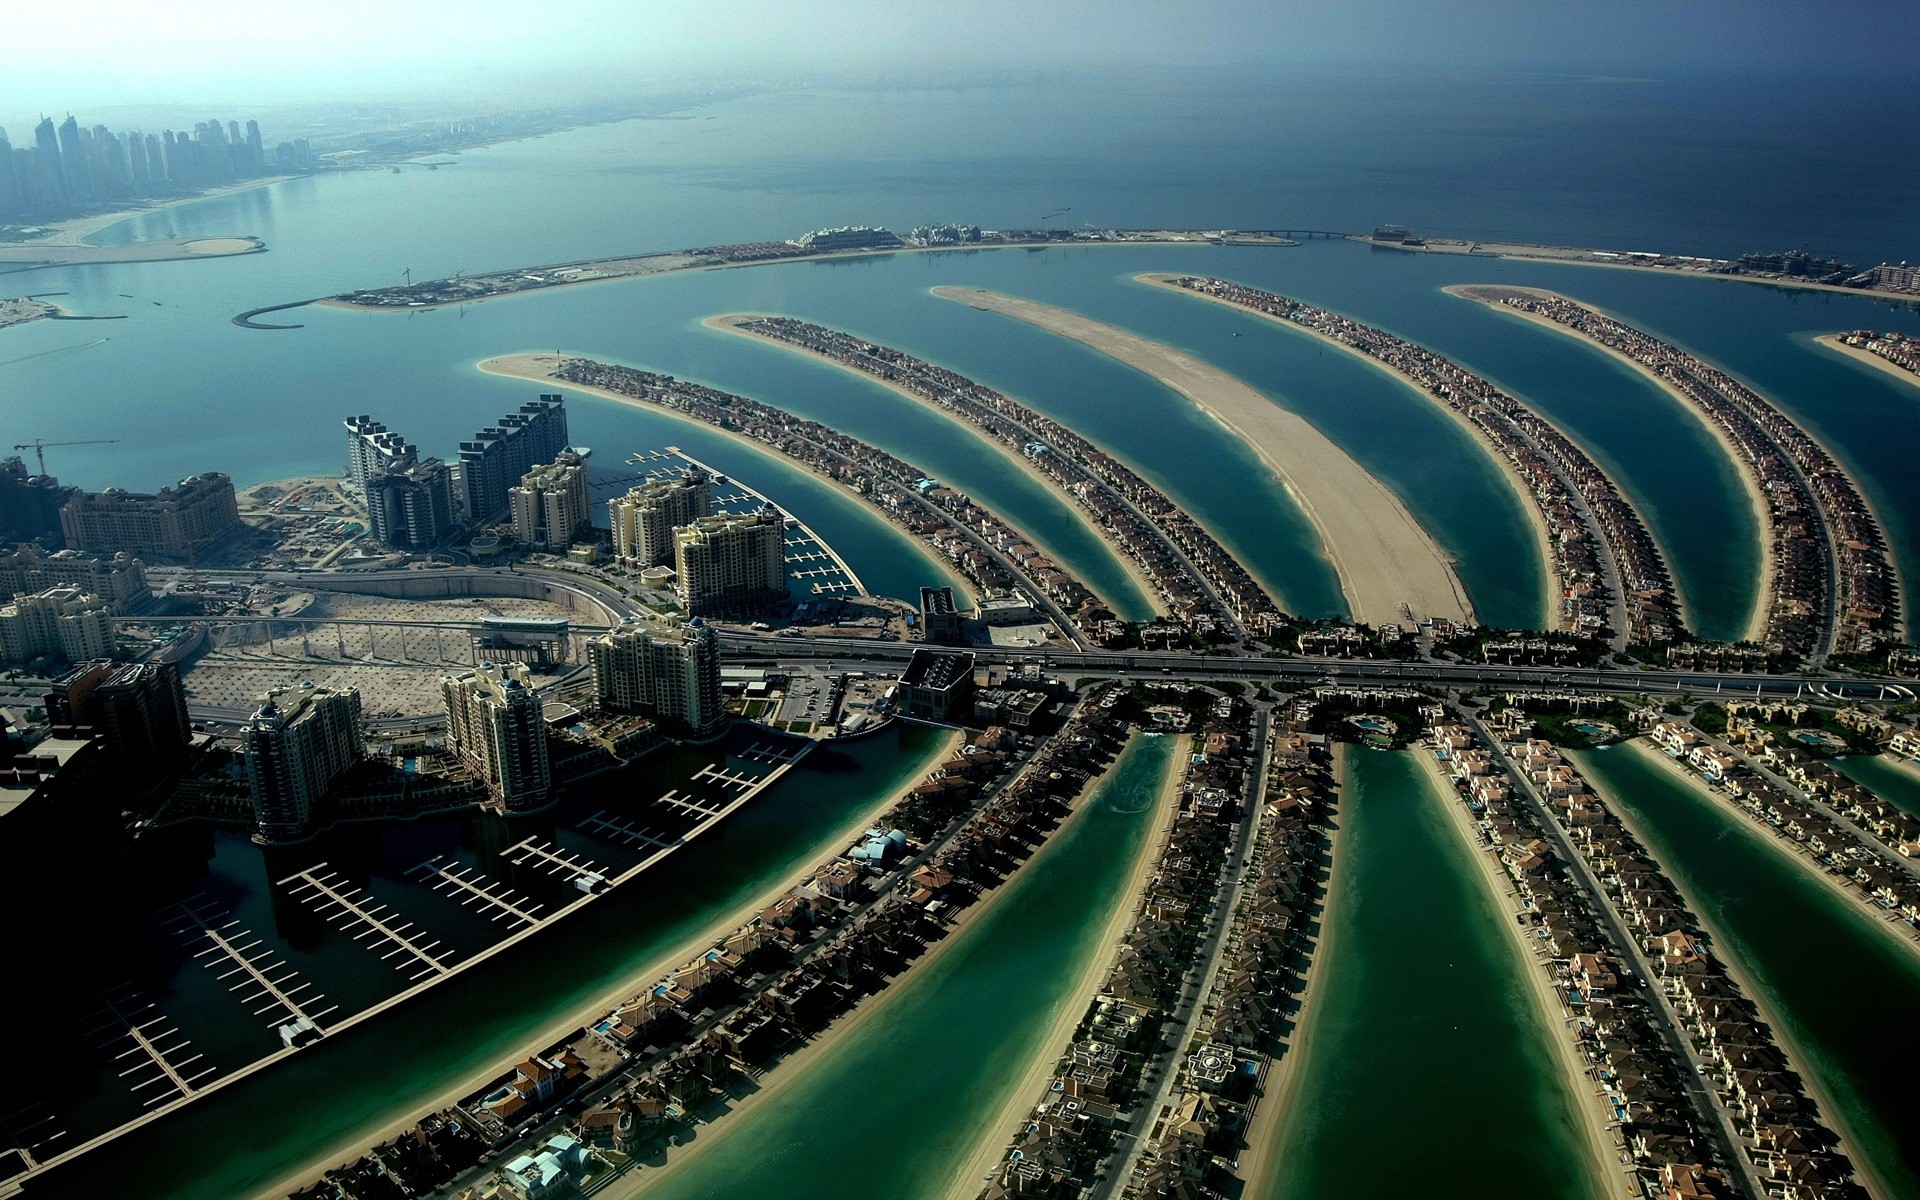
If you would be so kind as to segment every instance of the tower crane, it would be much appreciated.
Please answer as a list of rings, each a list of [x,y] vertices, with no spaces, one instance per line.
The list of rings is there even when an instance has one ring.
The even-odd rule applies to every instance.
[[[51,447],[63,447],[108,444],[116,443],[118,439],[100,439],[46,442],[37,438],[34,443],[16,444],[12,448],[17,451],[32,449],[36,454],[39,475],[45,476],[44,449]]]

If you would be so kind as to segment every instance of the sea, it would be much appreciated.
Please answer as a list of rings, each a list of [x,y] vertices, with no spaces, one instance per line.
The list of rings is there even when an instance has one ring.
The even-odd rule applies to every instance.
[[[1394,490],[1452,558],[1483,621],[1537,626],[1544,575],[1522,508],[1481,452],[1427,400],[1373,368],[1274,325],[1134,282],[1140,271],[1204,272],[1279,291],[1384,327],[1459,360],[1541,407],[1606,464],[1647,513],[1700,632],[1735,637],[1753,608],[1758,531],[1738,481],[1696,421],[1601,353],[1442,292],[1460,282],[1547,286],[1632,321],[1731,370],[1807,422],[1860,475],[1909,580],[1920,580],[1920,390],[1816,346],[1816,335],[1864,326],[1920,334],[1915,307],[1883,300],[1621,270],[1413,254],[1318,238],[1294,247],[1085,247],[920,254],[677,274],[404,315],[298,308],[294,331],[243,330],[230,318],[259,306],[460,273],[759,239],[848,224],[1363,230],[1392,221],[1422,234],[1712,255],[1803,247],[1865,265],[1920,255],[1920,132],[1911,97],[1869,79],[1797,87],[1725,72],[1682,78],[1300,70],[1268,73],[1149,71],[862,88],[793,88],[423,160],[432,163],[307,177],[136,217],[95,235],[104,244],[164,236],[258,235],[267,252],[220,260],[95,266],[0,275],[0,294],[46,294],[77,314],[126,320],[38,323],[0,331],[0,408],[13,441],[113,438],[113,444],[50,450],[48,469],[70,484],[151,489],[211,469],[245,484],[341,469],[344,417],[371,413],[432,455],[546,388],[476,372],[478,360],[515,351],[569,351],[689,378],[776,404],[870,440],[1030,527],[1045,549],[1128,612],[1147,603],[1058,501],[949,422],[846,372],[701,326],[721,312],[783,313],[850,330],[963,372],[1069,423],[1152,479],[1204,522],[1297,613],[1341,616],[1338,581],[1294,498],[1221,428],[1157,383],[1071,342],[928,294],[935,285],[978,285],[1075,309],[1214,361],[1312,422]],[[476,973],[48,1179],[45,1194],[195,1197],[245,1194],[421,1099],[569,1004],[665,936],[584,915],[520,972]],[[1392,1068],[1320,1066],[1303,1080],[1302,1109],[1323,1114],[1280,1135],[1301,1157],[1284,1195],[1380,1194],[1337,1168],[1397,1134],[1341,1114],[1429,1109],[1445,1101],[1449,1053],[1511,1064],[1502,1118],[1461,1139],[1423,1138],[1414,1149],[1447,1165],[1423,1190],[1462,1196],[1522,1160],[1539,1195],[1582,1190],[1550,1166],[1578,1152],[1551,1058],[1514,1005],[1516,967],[1476,917],[1441,979],[1431,945],[1410,946],[1378,902],[1419,907],[1465,887],[1460,863],[1421,875],[1393,862],[1411,844],[1454,855],[1402,766],[1364,767],[1355,842],[1383,856],[1368,898],[1333,898],[1329,919],[1355,922],[1349,953],[1373,956],[1395,1003],[1459,1013],[1473,1033]],[[832,542],[874,591],[909,598],[930,578],[924,555],[841,491],[711,432],[598,398],[569,394],[572,435],[605,469],[630,454],[672,444],[756,486]],[[1893,1007],[1874,1029],[1798,1002],[1814,1071],[1862,1074],[1843,1114],[1904,1197],[1920,1195],[1920,1124],[1870,1048],[1920,1010],[1920,972],[1896,956],[1869,964]],[[790,814],[793,845],[754,861],[757,880],[829,843],[861,803],[923,768],[925,744],[904,735],[865,744],[840,785],[799,778],[766,811]],[[1792,911],[1804,937],[1739,936],[1765,986],[1805,995],[1807,944],[1836,947],[1834,917],[1765,854],[1744,854],[1737,879],[1701,883],[1704,905],[1744,913],[1746,889]],[[1674,823],[1671,851],[1704,872],[1734,835],[1627,771],[1620,786],[1648,790],[1648,820]],[[725,912],[749,890],[699,878],[685,922]],[[986,1056],[1031,1035],[1013,1020],[977,1035]],[[1083,837],[1062,853],[1110,856],[1111,839]],[[1392,1024],[1382,993],[1353,1020]]]

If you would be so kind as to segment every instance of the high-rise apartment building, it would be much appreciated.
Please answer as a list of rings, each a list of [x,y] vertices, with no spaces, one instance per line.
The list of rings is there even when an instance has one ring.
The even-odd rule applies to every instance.
[[[363,489],[371,476],[408,469],[417,461],[417,448],[402,437],[366,414],[347,418],[344,423],[347,433],[347,473],[349,481]]]
[[[508,512],[510,490],[533,466],[553,461],[567,446],[567,419],[562,395],[542,394],[537,401],[522,405],[518,411],[502,417],[498,425],[480,431],[471,439],[460,442],[459,467],[468,518],[477,524],[495,521]]]
[[[16,456],[0,460],[0,540],[17,542],[43,539],[56,546],[62,543],[62,535],[59,510],[79,489],[60,486],[54,477],[30,474],[22,459]]]
[[[711,514],[712,477],[696,467],[681,475],[648,481],[609,503],[613,550],[619,561],[643,568],[668,565],[674,561],[674,531]]]
[[[429,458],[400,469],[371,474],[363,483],[373,538],[387,546],[400,549],[421,550],[431,549],[452,532],[457,522],[453,510],[451,472],[439,458]]]
[[[0,660],[18,664],[42,655],[58,656],[72,662],[111,656],[116,648],[110,604],[75,587],[55,587],[36,594],[19,596],[0,609]]]
[[[721,687],[719,643],[716,631],[696,618],[690,621],[665,616],[628,621],[588,643],[597,702],[605,709],[646,715],[676,728],[703,735],[719,728],[727,718]]]
[[[30,544],[8,549],[0,549],[0,601],[17,595],[41,592],[49,588],[70,586],[108,601],[115,615],[127,615],[152,596],[142,561],[123,553],[106,556],[70,550],[48,552]]]
[[[68,500],[59,513],[67,547],[106,554],[121,551],[140,556],[178,558],[203,552],[243,530],[231,478],[218,472],[194,476],[156,494],[137,494],[114,488],[102,493],[79,493]]]
[[[446,712],[448,746],[487,788],[494,802],[507,812],[523,812],[545,807],[551,796],[551,775],[543,706],[525,665],[488,663],[473,671],[444,678],[442,686]]]
[[[523,544],[549,550],[564,551],[583,527],[590,527],[588,475],[584,460],[571,451],[562,450],[551,463],[534,466],[509,493],[515,540]]]
[[[753,513],[709,515],[675,532],[676,587],[687,615],[696,616],[754,612],[786,598],[784,516],[770,504]]]
[[[296,689],[281,689],[270,693],[242,730],[244,754],[258,842],[296,841],[314,831],[316,811],[334,782],[364,758],[360,695],[356,689],[321,688],[307,682]]]
[[[51,725],[86,727],[101,739],[107,755],[120,771],[142,783],[154,781],[182,759],[192,738],[191,720],[179,670],[174,663],[151,662],[116,666],[108,660],[98,659],[79,663],[53,681],[43,701]]]

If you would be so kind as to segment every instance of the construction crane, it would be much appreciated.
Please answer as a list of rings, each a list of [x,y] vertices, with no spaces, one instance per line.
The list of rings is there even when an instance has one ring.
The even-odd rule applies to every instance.
[[[39,475],[45,476],[44,449],[51,447],[63,447],[108,444],[116,443],[118,439],[101,439],[47,442],[37,439],[34,443],[16,444],[12,448],[17,451],[32,449],[36,454]]]

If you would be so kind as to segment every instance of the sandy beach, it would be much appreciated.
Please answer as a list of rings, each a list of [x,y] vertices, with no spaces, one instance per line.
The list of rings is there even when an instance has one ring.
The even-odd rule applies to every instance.
[[[1714,957],[1754,1006],[1818,1107],[1823,1118],[1839,1139],[1839,1149],[1852,1163],[1858,1180],[1876,1200],[1890,1200],[1893,1194],[1874,1170],[1870,1159],[1859,1152],[1858,1139],[1845,1128],[1845,1117],[1818,1075],[1803,1068],[1808,1057],[1792,1042],[1791,1027],[1782,1020],[1769,995],[1755,986],[1754,981],[1737,959],[1721,948],[1731,945],[1706,918],[1706,912],[1681,875],[1670,870],[1665,872],[1711,938]],[[1637,739],[1618,744],[1632,754],[1640,755],[1687,780],[1691,786],[1704,789],[1704,783],[1655,748]],[[1620,805],[1612,802],[1609,806],[1624,827],[1644,846],[1652,850],[1656,844]],[[1844,894],[1844,887],[1800,858],[1801,869],[1820,877],[1825,884]],[[1772,834],[1760,834],[1742,815],[1738,821],[1762,841],[1778,842]],[[1799,860],[1792,848],[1781,845],[1779,851]],[[1606,799],[1606,790],[1595,784],[1594,790]],[[1914,945],[1910,939],[1901,938],[1911,949]],[[1717,798],[1709,797],[1711,803],[1721,803]]]
[[[1505,285],[1454,285],[1443,288],[1448,294],[1480,304],[1576,340],[1628,367],[1689,413],[1718,444],[1740,478],[1757,526],[1760,572],[1754,600],[1741,640],[1762,641],[1766,632],[1775,565],[1771,549],[1771,511],[1757,479],[1733,438],[1675,386],[1640,362],[1543,316],[1485,300],[1471,292],[1472,287],[1489,286],[1590,307],[1582,302],[1546,290]],[[1692,626],[1691,606],[1676,577],[1675,586],[1683,617]],[[1649,522],[1648,529],[1659,544],[1660,538]],[[1674,560],[1661,546],[1669,564]]]
[[[1439,401],[1415,379],[1387,363],[1305,326],[1234,304],[1219,297],[1172,286],[1168,281],[1179,276],[1160,273],[1137,274],[1134,279],[1180,294],[1200,298],[1242,314],[1259,317],[1285,329],[1311,337],[1317,342],[1343,351],[1407,386],[1424,401],[1432,404],[1468,433],[1489,456],[1527,515],[1534,534],[1543,572],[1543,594],[1541,601],[1545,628],[1553,630],[1569,628],[1561,609],[1560,590],[1554,574],[1554,550],[1552,532],[1534,494],[1516,468],[1478,425],[1450,406]]]
[[[1283,483],[1317,529],[1337,573],[1353,620],[1368,625],[1435,617],[1474,621],[1472,607],[1448,559],[1396,496],[1310,423],[1224,371],[1168,346],[1063,309],[975,288],[937,287],[932,294],[1012,317],[1081,343],[1138,370],[1180,393],[1249,446]],[[1285,592],[1273,579],[1262,580],[1278,595]]]
[[[1028,458],[915,392],[899,384],[876,377],[799,346],[744,329],[740,323],[758,318],[765,314],[730,314],[703,319],[705,327],[744,337],[827,364],[892,391],[959,428],[1051,494],[1069,510],[1087,532],[1101,543],[1132,581],[1155,615],[1166,615],[1166,606],[1160,602],[1157,590],[1138,564],[1109,538],[1105,527],[1092,520],[1076,500],[1052,478],[1035,468]],[[1023,535],[1057,563],[1065,560],[1036,530],[1020,530]],[[1112,597],[1102,595],[1089,584],[1089,589],[1110,608],[1115,608]]]
[[[614,391],[579,384],[555,378],[551,373],[566,358],[591,356],[554,353],[519,353],[488,358],[476,364],[478,370],[488,374],[522,379],[594,395],[666,417],[729,439],[845,494],[869,509],[879,512],[867,499],[836,481],[828,479],[791,460],[752,438],[713,426],[671,409],[641,401]],[[927,545],[887,520],[888,525],[914,546],[924,561],[933,568],[935,580],[946,580],[960,595],[969,592],[969,583]]]
[[[1920,388],[1920,375],[1906,370],[1867,350],[1845,344],[1838,333],[1815,336],[1815,342],[1823,347],[1837,352],[1895,378],[1911,387]]]
[[[1604,1108],[1597,1101],[1598,1086],[1587,1074],[1587,1065],[1553,986],[1522,926],[1512,917],[1524,911],[1512,883],[1491,852],[1479,846],[1479,834],[1467,808],[1429,749],[1420,745],[1411,751],[1420,764],[1431,791],[1485,882],[1501,914],[1501,922],[1521,963],[1536,1004],[1536,1015],[1551,1045],[1578,1122],[1584,1132],[1596,1181],[1609,1180],[1603,1190],[1624,1198],[1640,1195],[1632,1173],[1623,1170]]]
[[[1341,869],[1345,822],[1341,811],[1349,801],[1347,759],[1356,750],[1344,745],[1336,747],[1334,769],[1337,797],[1327,847],[1329,869],[1318,920],[1319,930],[1292,1030],[1282,1053],[1271,1063],[1243,1138],[1247,1144],[1239,1159],[1237,1174],[1245,1183],[1242,1195],[1257,1200],[1270,1194],[1272,1173],[1277,1166],[1281,1130],[1294,1109],[1305,1064],[1314,1052],[1311,1026],[1324,1005],[1315,1002],[1323,990],[1324,966],[1335,949],[1335,927],[1330,918]]]
[[[711,922],[624,975],[588,1007],[567,1009],[527,1034],[514,1057],[547,1044],[651,984],[708,947],[813,874],[818,865],[817,857],[809,857],[807,865],[735,908],[715,916]],[[341,1140],[334,1148],[289,1171],[255,1193],[254,1200],[279,1200],[333,1166],[349,1162],[363,1154],[369,1145],[391,1139],[412,1128],[421,1115],[447,1107],[503,1071],[510,1063],[502,1059],[470,1072],[428,1100],[410,1105],[404,1113],[381,1125],[361,1128]],[[819,855],[852,839],[857,831],[870,826],[922,780],[919,771],[857,818],[844,823],[818,842]],[[951,754],[961,741],[962,734],[956,730],[929,751],[923,762],[928,768]]]
[[[758,1082],[760,1086],[744,1098],[735,1100],[717,1122],[730,1125],[784,1093],[796,1082],[805,1078],[811,1065],[832,1053],[877,1013],[883,1013],[905,984],[956,946],[969,928],[999,903],[1019,874],[1018,869],[960,914],[944,937],[882,991],[870,997],[792,1053],[774,1063]],[[610,1182],[598,1195],[611,1199],[638,1195],[666,1181],[722,1143],[722,1139],[705,1132],[689,1145],[668,1148],[666,1164],[628,1172]],[[1111,763],[1102,774],[1089,782],[1068,814],[1037,852],[1021,865],[1021,871],[1046,852],[1074,821],[1091,807],[1087,802],[1113,768]],[[998,1120],[991,1129],[995,1140],[1006,1135]],[[994,1162],[1004,1145],[996,1141]],[[1076,1023],[1083,1009],[1071,1008]],[[1097,956],[1104,971],[1108,956]],[[1019,1096],[1030,1100],[1030,1092],[1015,1092]],[[715,1124],[702,1124],[702,1130],[712,1130]]]
[[[109,263],[151,262],[220,257],[263,252],[267,247],[262,240],[248,235],[165,239],[139,242],[117,247],[59,243],[46,241],[0,244],[0,265],[15,264],[22,270],[44,267]]]
[[[973,1200],[1013,1143],[1015,1127],[1032,1109],[1060,1059],[1072,1048],[1073,1036],[1113,962],[1120,942],[1140,910],[1144,889],[1154,872],[1160,848],[1165,844],[1178,804],[1182,774],[1179,766],[1191,749],[1192,737],[1181,734],[1156,803],[1151,835],[1143,841],[1124,889],[1124,902],[1115,904],[1100,935],[1100,950],[1089,957],[1078,979],[1060,1004],[1036,1054],[986,1128],[988,1132],[956,1176],[945,1200]]]

